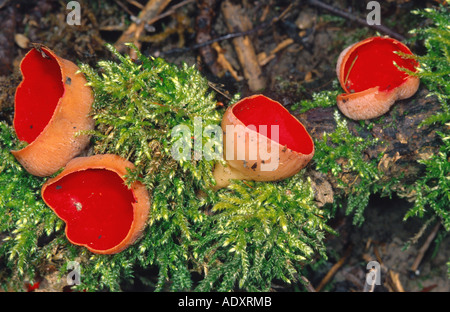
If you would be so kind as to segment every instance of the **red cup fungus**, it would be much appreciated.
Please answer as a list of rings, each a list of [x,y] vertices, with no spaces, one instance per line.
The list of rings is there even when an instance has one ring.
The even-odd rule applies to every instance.
[[[69,241],[76,245],[84,246],[92,252],[100,254],[112,254],[120,252],[135,242],[141,235],[146,225],[150,207],[150,202],[148,192],[145,186],[138,181],[131,184],[130,189],[125,185],[127,168],[134,169],[134,164],[116,155],[107,154],[84,157],[78,157],[71,160],[60,174],[48,180],[43,186],[41,192],[44,201],[66,224],[65,232]]]
[[[16,90],[15,99],[14,128],[19,139],[28,143],[27,147],[11,152],[28,172],[37,176],[50,176],[66,165],[68,161],[79,154],[89,143],[90,137],[83,134],[77,135],[79,131],[94,129],[94,120],[89,116],[94,98],[91,89],[82,73],[78,72],[79,68],[72,62],[61,58],[48,48],[41,46],[29,51],[23,59],[20,66],[23,77],[22,81]]]
[[[407,46],[397,40],[387,37],[371,37],[350,46],[341,52],[337,62],[336,71],[340,84],[346,93],[338,95],[337,104],[341,112],[348,117],[355,120],[362,120],[375,118],[385,114],[396,101],[408,98],[415,94],[419,86],[420,81],[418,77],[413,76],[395,66],[395,64],[414,73],[419,65],[416,60],[399,55],[397,51],[409,55],[413,55]]]
[[[227,167],[218,162],[213,172],[216,182],[215,190],[228,186],[230,179],[261,181],[275,181],[284,179],[292,176],[299,172],[312,158],[314,154],[314,143],[304,126],[279,103],[262,95],[254,95],[243,99],[228,108],[223,117],[221,125],[224,135],[224,157]]]

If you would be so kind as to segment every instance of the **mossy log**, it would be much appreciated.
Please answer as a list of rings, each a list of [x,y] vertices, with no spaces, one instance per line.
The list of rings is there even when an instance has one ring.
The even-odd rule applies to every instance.
[[[439,147],[442,143],[440,138],[435,132],[440,129],[438,125],[420,125],[424,120],[438,112],[441,106],[436,97],[430,96],[428,91],[423,87],[412,97],[405,100],[398,101],[388,113],[376,119],[368,121],[356,121],[347,119],[349,130],[356,136],[370,139],[377,138],[380,143],[367,149],[364,158],[368,161],[378,159],[378,168],[383,175],[378,183],[387,183],[395,178],[397,183],[391,185],[393,192],[410,200],[415,200],[414,192],[406,186],[412,185],[423,172],[424,166],[417,161],[425,159],[438,152]],[[330,172],[326,175],[316,171],[312,165],[308,173],[312,178],[316,193],[316,200],[321,204],[332,203],[335,197],[336,192],[343,193],[344,197],[349,190],[337,188],[337,179],[348,181],[349,185],[357,182],[358,177],[354,173],[342,171],[338,176],[333,176]],[[315,140],[321,140],[324,133],[332,133],[336,128],[336,122],[334,118],[334,113],[337,107],[328,107],[326,108],[315,108],[296,116],[305,126]]]

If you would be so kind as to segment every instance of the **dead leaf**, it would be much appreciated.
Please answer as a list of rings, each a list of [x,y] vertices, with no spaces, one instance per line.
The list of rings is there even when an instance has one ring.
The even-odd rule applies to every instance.
[[[15,35],[15,42],[20,48],[24,49],[28,49],[29,47],[30,41],[25,35],[18,33],[16,34]]]

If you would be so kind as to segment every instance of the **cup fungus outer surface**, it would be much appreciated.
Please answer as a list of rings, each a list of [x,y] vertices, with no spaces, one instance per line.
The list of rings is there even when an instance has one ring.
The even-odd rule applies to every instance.
[[[342,51],[337,61],[336,70],[340,84],[346,93],[338,95],[337,104],[342,113],[353,120],[362,120],[375,118],[385,114],[396,101],[408,98],[415,94],[419,86],[420,79],[397,68],[394,63],[413,72],[419,65],[417,61],[403,57],[393,52],[398,51],[411,55],[413,54],[406,45],[394,39],[387,37],[370,37],[348,47]]]
[[[76,156],[89,144],[90,135],[78,134],[79,131],[90,130],[94,128],[94,121],[90,114],[94,99],[92,91],[82,73],[78,72],[79,68],[72,62],[59,57],[52,51],[45,47],[31,49],[23,59],[20,66],[23,78],[16,91],[15,102],[14,127],[19,140],[27,142],[27,146],[20,150],[10,151],[29,173],[42,177],[52,175],[67,164],[70,160]]]
[[[142,234],[146,225],[150,209],[150,201],[148,192],[145,186],[139,181],[134,182],[129,189],[124,183],[128,168],[133,170],[134,164],[116,155],[108,154],[85,157],[78,157],[71,160],[60,174],[50,179],[43,185],[41,192],[43,200],[66,224],[65,232],[68,239],[71,243],[85,247],[93,253],[102,254],[114,254],[122,251],[134,243]]]
[[[304,126],[279,103],[263,95],[258,94],[243,99],[228,108],[223,116],[221,125],[224,133],[224,156],[227,166],[217,163],[214,172],[216,183],[215,189],[226,187],[229,183],[229,179],[234,179],[260,181],[275,181],[284,179],[294,175],[307,165],[314,155],[314,143]],[[270,129],[272,125],[279,127],[278,140],[272,134]],[[263,125],[267,126],[266,132],[259,131]],[[275,155],[275,159],[268,159],[268,155]],[[231,128],[234,133],[228,133]],[[276,154],[271,154],[273,149]]]

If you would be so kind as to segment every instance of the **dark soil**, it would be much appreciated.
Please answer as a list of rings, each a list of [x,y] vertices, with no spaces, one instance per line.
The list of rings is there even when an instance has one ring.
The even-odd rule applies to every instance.
[[[381,198],[374,195],[365,211],[365,222],[361,227],[352,226],[351,219],[343,217],[340,227],[340,236],[332,239],[327,244],[330,256],[330,261],[320,268],[325,271],[321,274],[315,271],[316,286],[334,263],[342,258],[347,250],[351,252],[342,268],[335,274],[333,281],[324,289],[332,291],[360,291],[365,280],[366,266],[369,261],[378,261],[382,264],[381,271],[381,286],[376,286],[374,291],[392,291],[388,270],[398,273],[399,280],[404,290],[412,292],[427,291],[448,292],[450,288],[450,282],[447,276],[447,263],[450,256],[450,237],[445,238],[438,244],[434,241],[430,246],[420,264],[416,274],[410,270],[417,256],[419,250],[430,233],[434,225],[430,225],[415,243],[410,242],[421,229],[424,223],[419,219],[413,219],[403,220],[405,214],[412,204],[399,198]]]
[[[273,58],[261,67],[268,86],[263,92],[288,107],[320,90],[331,90],[336,83],[335,66],[337,57],[344,47],[363,38],[377,34],[373,29],[349,21],[307,4],[309,1],[255,0],[240,1],[254,29],[249,35],[257,54],[263,53],[267,55],[283,41],[290,38],[293,42],[276,53]],[[389,270],[399,274],[400,281],[405,291],[450,291],[450,284],[447,275],[447,262],[450,258],[449,237],[431,245],[420,265],[420,275],[413,275],[409,270],[433,225],[429,226],[417,242],[405,248],[407,242],[419,232],[423,223],[419,218],[402,221],[410,203],[397,198],[391,199],[374,197],[365,213],[366,222],[360,227],[352,225],[352,217],[339,216],[332,222],[341,236],[328,238],[329,260],[322,259],[308,269],[308,278],[313,286],[317,286],[328,271],[350,250],[345,262],[323,290],[330,291],[362,291],[368,260],[382,261],[382,285],[375,287],[375,291],[391,291],[388,278]],[[0,118],[12,123],[15,89],[20,82],[19,63],[33,43],[42,43],[66,59],[95,66],[97,61],[111,57],[103,43],[114,43],[142,9],[131,1],[79,1],[81,8],[81,26],[71,26],[66,23],[66,16],[70,11],[65,8],[66,1],[48,0],[29,1],[23,0],[0,0]],[[239,81],[228,72],[220,77],[214,75],[199,50],[191,48],[196,44],[196,33],[199,29],[196,20],[199,11],[195,1],[188,1],[173,13],[160,19],[143,32],[141,49],[145,55],[160,56],[176,64],[186,63],[195,64],[210,81],[212,86],[218,93],[218,100],[227,103],[229,95],[237,93],[246,96],[256,92],[249,89],[246,79]],[[408,30],[418,26],[410,14],[411,10],[437,4],[435,1],[391,0],[382,2],[382,23],[403,36],[408,36]],[[218,0],[209,2],[216,3],[212,8],[210,37],[215,38],[229,34]],[[364,18],[367,13],[365,1],[341,0],[326,2]],[[223,40],[219,42],[226,58],[240,76],[244,76],[231,40]],[[274,290],[287,291],[305,291],[305,287],[300,284],[293,286],[274,286]],[[51,285],[52,278],[48,276],[48,282],[42,285],[41,290],[60,290],[58,285]],[[138,272],[138,278],[145,278],[158,272]],[[126,286],[126,290],[143,290],[137,281],[134,286]],[[183,1],[172,1],[165,11],[178,4]],[[145,6],[146,0],[135,1]],[[276,22],[269,22],[281,16]]]

